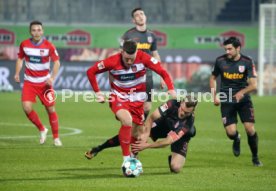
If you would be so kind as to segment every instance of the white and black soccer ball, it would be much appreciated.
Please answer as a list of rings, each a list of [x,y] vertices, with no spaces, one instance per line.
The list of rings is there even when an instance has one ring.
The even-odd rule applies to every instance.
[[[138,159],[134,158],[130,158],[126,160],[125,160],[122,165],[122,169],[124,176],[129,177],[137,177],[143,172],[142,165],[142,164]]]

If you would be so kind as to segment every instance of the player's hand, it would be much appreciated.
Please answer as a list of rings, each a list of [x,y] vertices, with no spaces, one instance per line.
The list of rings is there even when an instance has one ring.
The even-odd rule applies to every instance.
[[[220,99],[216,97],[214,99],[214,104],[215,106],[219,106],[220,104]]]
[[[168,94],[172,96],[172,98],[176,99],[177,97],[176,91],[174,90],[168,90]]]
[[[160,89],[164,89],[166,86],[166,84],[163,79],[161,79],[160,84]]]
[[[132,152],[137,152],[141,151],[145,149],[149,146],[149,143],[141,141],[137,141],[133,144],[131,144]]]
[[[51,77],[47,79],[46,82],[46,83],[48,86],[52,86],[53,84],[54,79]]]
[[[20,83],[20,76],[17,74],[15,74],[14,78],[15,82]]]
[[[96,92],[96,101],[99,103],[105,103],[105,97],[103,93],[101,92]]]
[[[237,103],[240,102],[241,98],[242,100],[244,96],[244,94],[240,92],[237,92],[233,97],[236,99]]]

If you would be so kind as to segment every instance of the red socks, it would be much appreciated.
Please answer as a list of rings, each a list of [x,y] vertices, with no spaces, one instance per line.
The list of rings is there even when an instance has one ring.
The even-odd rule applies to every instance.
[[[58,132],[59,125],[58,124],[58,117],[56,113],[57,112],[51,112],[53,113],[48,113],[49,117],[49,121],[52,129],[53,138],[57,138],[59,137]]]
[[[28,118],[39,130],[40,131],[44,131],[44,127],[41,122],[37,114],[33,109],[29,114],[26,114]]]
[[[123,156],[130,156],[130,150],[131,134],[131,128],[133,127],[129,126],[122,125],[119,131],[119,139],[122,151]]]

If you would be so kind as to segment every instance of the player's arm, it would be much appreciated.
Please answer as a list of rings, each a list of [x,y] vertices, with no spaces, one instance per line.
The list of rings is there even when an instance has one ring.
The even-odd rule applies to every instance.
[[[16,62],[15,73],[14,78],[15,82],[18,82],[19,84],[20,80],[20,76],[18,75],[20,75],[20,71],[22,70],[23,63],[23,59],[19,58],[18,58]]]
[[[216,89],[217,87],[216,79],[219,74],[219,70],[218,63],[217,60],[213,68],[212,74],[211,74],[209,82],[211,93],[213,100],[215,106],[216,106],[220,105],[220,101],[218,97],[217,99]]]
[[[257,88],[257,78],[256,80],[257,75],[253,61],[250,63],[249,64],[247,69],[248,77],[248,81],[247,79],[248,85],[248,86],[236,93],[233,97],[235,97],[238,103],[244,96],[244,94],[247,94],[251,92],[256,90]]]
[[[104,99],[104,95],[100,90],[96,77],[97,74],[105,72],[109,70],[109,65],[106,60],[101,61],[97,62],[94,65],[87,70],[87,76],[92,87],[97,97],[97,101],[101,103],[104,103],[105,97]]]
[[[146,142],[148,138],[150,135],[151,127],[152,129],[154,121],[160,118],[161,116],[161,115],[158,109],[156,109],[146,120],[144,125],[143,128],[142,134],[138,136],[138,140],[140,140],[142,142]]]
[[[46,82],[47,84],[52,86],[55,79],[58,73],[60,66],[60,62],[61,61],[57,60],[52,63],[54,63],[51,75],[51,76],[49,79],[48,78]]]
[[[157,59],[153,57],[149,57],[145,56],[146,57],[145,62],[146,67],[147,67],[155,72],[162,77],[166,84],[168,89],[168,93],[174,98],[176,98],[176,92],[175,92],[173,83],[171,78],[170,77],[170,76],[166,71],[161,65],[161,64]],[[146,54],[145,52],[144,54]]]
[[[54,45],[51,44],[50,46],[50,50],[49,55],[54,64],[53,63],[53,67],[50,78],[49,77],[46,81],[46,84],[50,85],[51,86],[52,86],[55,79],[58,73],[60,66],[59,56],[57,51]]]

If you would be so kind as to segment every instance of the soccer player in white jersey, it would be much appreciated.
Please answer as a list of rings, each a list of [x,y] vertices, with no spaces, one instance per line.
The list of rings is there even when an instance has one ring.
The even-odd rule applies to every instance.
[[[23,61],[25,60],[25,64],[24,83],[22,91],[22,95],[21,99],[24,112],[30,121],[37,127],[40,132],[40,144],[44,144],[46,140],[48,129],[42,124],[40,119],[36,112],[33,109],[33,105],[36,101],[36,96],[38,96],[40,100],[45,107],[48,114],[55,146],[63,146],[59,138],[58,130],[59,128],[58,122],[58,118],[57,114],[55,110],[55,97],[53,87],[52,89],[53,82],[58,72],[60,65],[59,57],[54,45],[47,40],[43,36],[43,27],[41,22],[37,21],[31,22],[29,27],[31,38],[24,40],[20,45],[14,78],[16,82],[20,83],[20,77],[19,75],[23,65]],[[54,64],[53,69],[50,75],[50,64],[51,60]]]

